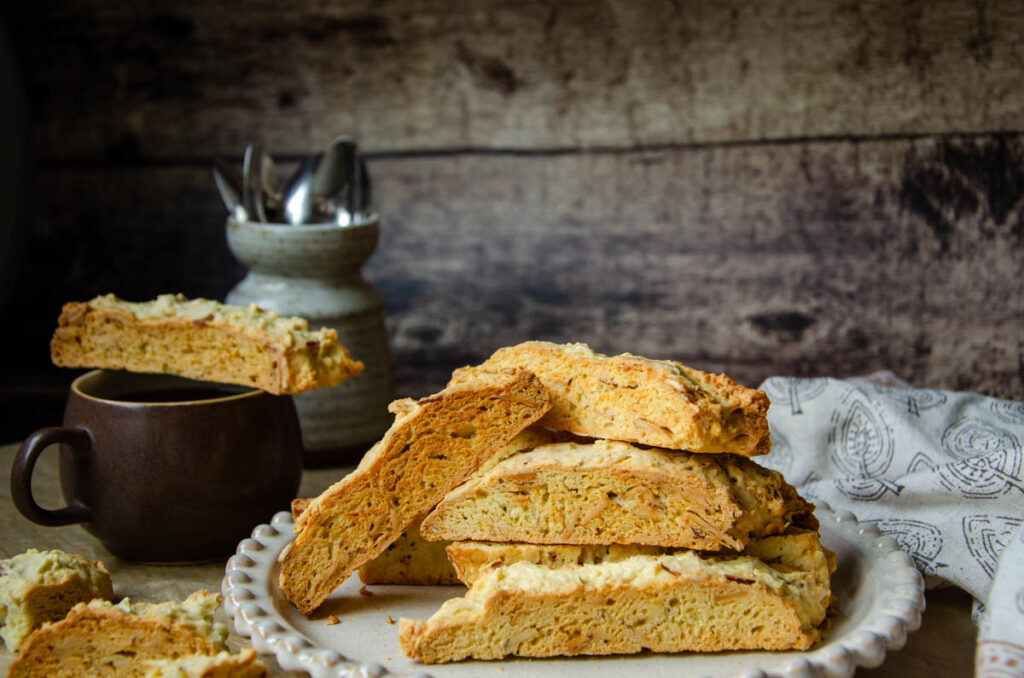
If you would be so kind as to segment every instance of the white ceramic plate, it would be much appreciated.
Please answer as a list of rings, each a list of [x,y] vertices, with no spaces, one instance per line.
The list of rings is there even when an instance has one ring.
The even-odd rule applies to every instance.
[[[876,527],[859,525],[851,513],[835,513],[821,501],[817,509],[823,543],[837,554],[838,569],[833,578],[833,592],[840,600],[840,611],[821,643],[808,652],[735,652],[711,654],[646,654],[614,657],[539,659],[516,659],[498,662],[469,661],[443,665],[421,665],[405,657],[399,649],[397,619],[404,617],[426,620],[445,600],[464,594],[464,587],[371,586],[372,595],[360,595],[361,584],[355,574],[332,594],[311,620],[305,618],[284,598],[278,586],[277,554],[293,537],[291,515],[277,513],[269,525],[259,525],[228,562],[222,586],[225,607],[239,634],[249,637],[257,651],[275,655],[282,668],[309,672],[314,678],[404,676],[440,678],[478,676],[497,678],[597,676],[657,678],[663,676],[769,678],[846,678],[859,666],[874,667],[882,663],[886,653],[904,647],[907,633],[919,627],[924,604],[924,582],[908,556],[899,550],[893,538],[880,537]],[[335,615],[340,623],[327,625],[327,615]]]

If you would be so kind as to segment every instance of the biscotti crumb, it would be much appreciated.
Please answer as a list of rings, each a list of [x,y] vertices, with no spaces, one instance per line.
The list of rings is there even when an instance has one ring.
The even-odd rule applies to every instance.
[[[387,615],[386,619],[386,623],[390,625],[396,623],[391,615]]]
[[[369,597],[374,595],[373,591],[368,590],[366,586],[365,585],[360,588],[358,592],[360,595]]]
[[[326,625],[335,625],[340,623],[338,617],[332,614],[333,615],[328,615],[326,622],[325,621]]]

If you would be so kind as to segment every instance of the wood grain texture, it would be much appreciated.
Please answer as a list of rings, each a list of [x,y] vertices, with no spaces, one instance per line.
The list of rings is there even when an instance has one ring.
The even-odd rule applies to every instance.
[[[248,141],[259,138],[276,154],[296,154],[322,147],[339,132],[353,135],[369,150],[614,148],[777,139],[1009,131],[1020,130],[1024,93],[1017,82],[1024,67],[1024,5],[996,0],[940,0],[925,2],[784,0],[703,2],[695,0],[524,0],[520,2],[417,0],[381,3],[361,0],[324,4],[315,0],[229,4],[177,0],[159,3],[59,0],[18,4],[10,14],[11,34],[23,62],[36,117],[37,149],[46,161],[208,158],[215,154],[239,155]]]
[[[0,334],[5,361],[0,374],[0,432],[10,440],[56,420],[71,376],[50,366],[47,345],[63,302],[109,292],[139,300],[170,291],[221,298],[244,273],[223,240],[224,211],[209,175],[214,155],[239,156],[246,143],[259,139],[279,158],[313,152],[338,133],[350,133],[368,150],[383,219],[382,241],[365,274],[385,291],[400,396],[437,392],[453,367],[482,360],[496,347],[530,338],[588,342],[602,352],[630,351],[727,372],[750,386],[773,374],[844,376],[888,368],[919,386],[975,390],[1024,400],[1024,88],[1024,4],[1000,0],[766,0],[762,2],[674,0],[524,0],[520,2],[416,0],[221,4],[184,0],[159,2],[44,0],[5,7],[4,17],[29,94],[37,171],[29,181],[34,213],[17,257],[16,296],[2,309],[18,329]]]
[[[421,395],[439,388],[453,367],[482,360],[495,348],[527,339],[588,342],[604,353],[628,351],[728,372],[750,386],[773,374],[845,376],[888,368],[919,386],[975,390],[1024,398],[1024,220],[1024,136],[1011,135],[907,140],[809,142],[622,152],[519,154],[489,153],[373,160],[370,166],[382,199],[382,241],[365,272],[388,296],[388,321],[402,395]],[[110,291],[138,299],[177,289],[192,295],[221,296],[243,273],[224,245],[222,211],[206,166],[97,171],[89,169],[47,169],[39,179],[52,199],[44,203],[32,267],[50,283],[41,325],[48,333],[62,301]],[[111,180],[121,188],[116,194],[101,189]]]

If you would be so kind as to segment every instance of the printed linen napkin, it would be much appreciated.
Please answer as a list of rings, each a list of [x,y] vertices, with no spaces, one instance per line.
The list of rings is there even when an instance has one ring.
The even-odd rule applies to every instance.
[[[773,452],[757,462],[782,472],[809,500],[820,499],[893,537],[914,560],[930,587],[946,583],[966,589],[977,601],[979,630],[976,673],[979,678],[1024,676],[1024,412],[1024,402],[1008,401],[970,393],[916,389],[887,372],[854,379],[771,377],[760,386],[773,401],[769,413]]]

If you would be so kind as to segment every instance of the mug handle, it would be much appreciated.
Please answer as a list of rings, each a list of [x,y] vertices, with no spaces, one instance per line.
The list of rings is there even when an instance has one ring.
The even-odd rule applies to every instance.
[[[44,449],[53,444],[62,443],[69,445],[76,455],[88,454],[91,449],[91,438],[86,430],[78,428],[49,427],[36,431],[25,440],[14,459],[10,482],[13,502],[21,513],[30,520],[44,526],[60,526],[90,521],[91,516],[88,507],[76,500],[67,506],[56,510],[44,509],[35,501],[31,486],[32,476],[38,457]]]

